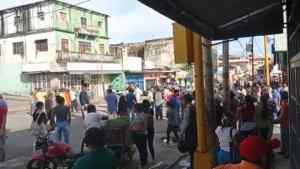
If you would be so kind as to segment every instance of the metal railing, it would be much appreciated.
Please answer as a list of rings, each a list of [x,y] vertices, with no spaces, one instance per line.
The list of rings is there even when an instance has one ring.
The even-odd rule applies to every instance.
[[[121,62],[121,58],[114,56],[107,55],[103,54],[85,53],[76,52],[72,51],[65,51],[57,50],[56,53],[56,59],[57,63],[77,62],[95,62],[114,63],[119,63]]]

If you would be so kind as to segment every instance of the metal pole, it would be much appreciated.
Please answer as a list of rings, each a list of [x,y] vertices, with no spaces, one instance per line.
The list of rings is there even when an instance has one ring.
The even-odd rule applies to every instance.
[[[229,43],[228,41],[224,41],[223,44],[223,69],[224,91],[224,106],[226,113],[229,113],[230,94],[229,79]]]
[[[214,81],[213,83],[214,77],[213,59],[212,50],[211,41],[204,39],[204,43],[207,44],[205,48],[204,49],[204,56],[203,56],[205,67],[204,79],[205,89],[205,106],[208,118],[208,121],[209,129],[213,131],[215,130],[217,124],[216,123],[216,118],[214,100]]]
[[[268,50],[268,37],[266,36],[264,36],[264,52],[265,56],[264,57],[265,61],[264,59],[265,67],[265,71],[264,69],[265,75],[265,81],[267,86],[270,86],[270,76],[269,65]]]
[[[193,35],[194,59],[195,67],[194,65],[195,75],[195,85],[196,91],[195,89],[196,101],[196,109],[197,115],[196,113],[197,131],[197,148],[194,154],[194,164],[193,168],[196,169],[211,169],[213,166],[213,159],[210,155],[208,151],[208,142],[207,144],[208,136],[208,128],[207,115],[205,111],[204,88],[203,65],[203,58],[202,41],[201,36],[195,33]]]

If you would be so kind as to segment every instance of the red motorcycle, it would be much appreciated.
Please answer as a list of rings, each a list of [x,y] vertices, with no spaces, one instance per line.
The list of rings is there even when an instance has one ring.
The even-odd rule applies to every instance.
[[[56,169],[60,167],[71,169],[75,161],[80,157],[82,153],[78,154],[74,154],[70,145],[62,143],[56,143],[52,142],[47,138],[41,138],[38,145],[37,146],[38,151],[35,151],[32,156],[32,159],[28,162],[27,167],[27,169]]]

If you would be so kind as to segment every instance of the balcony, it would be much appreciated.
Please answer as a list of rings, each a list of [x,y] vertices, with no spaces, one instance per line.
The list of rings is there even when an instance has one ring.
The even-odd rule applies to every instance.
[[[94,36],[98,36],[99,32],[100,32],[100,28],[95,26],[88,26],[84,27],[80,26],[78,26],[74,28],[75,33],[78,35],[83,35]]]
[[[69,51],[65,51],[57,50],[56,53],[56,59],[57,63],[61,64],[65,64],[69,62],[92,62],[109,63],[121,63],[121,58],[119,57],[107,55],[101,54],[84,53]]]

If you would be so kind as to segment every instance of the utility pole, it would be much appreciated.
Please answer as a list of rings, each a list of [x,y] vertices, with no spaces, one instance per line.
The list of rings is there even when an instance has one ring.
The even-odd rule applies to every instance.
[[[229,43],[227,40],[223,42],[223,77],[224,83],[223,81],[224,87],[224,103],[226,114],[229,113],[230,106],[230,97],[229,76]]]
[[[264,52],[265,56],[264,57],[265,61],[264,59],[265,69],[264,71],[265,75],[265,81],[267,86],[270,86],[270,77],[269,64],[268,49],[268,36],[265,35],[264,38]]]
[[[214,159],[212,155],[211,155],[209,151],[208,140],[208,130],[207,113],[205,110],[205,95],[204,84],[203,69],[204,71],[203,62],[203,45],[201,36],[195,33],[193,33],[193,39],[194,61],[195,67],[194,65],[195,75],[195,88],[196,88],[195,92],[196,98],[195,97],[196,103],[196,109],[197,115],[196,113],[197,131],[197,147],[193,157],[194,161],[193,168],[196,169],[209,169],[213,168]]]

